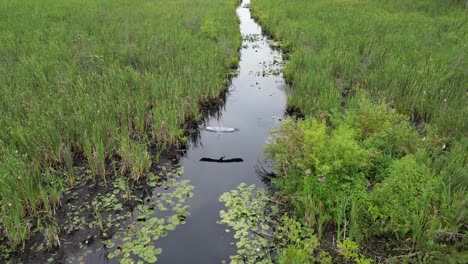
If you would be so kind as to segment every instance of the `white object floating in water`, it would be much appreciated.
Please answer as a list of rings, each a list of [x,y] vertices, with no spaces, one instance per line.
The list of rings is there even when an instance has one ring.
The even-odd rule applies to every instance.
[[[226,133],[235,132],[239,130],[235,128],[223,127],[219,126],[217,127],[207,126],[206,129],[208,131],[220,133]]]

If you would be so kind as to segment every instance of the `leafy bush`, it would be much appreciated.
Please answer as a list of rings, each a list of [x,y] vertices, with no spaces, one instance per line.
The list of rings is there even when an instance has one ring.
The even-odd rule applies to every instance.
[[[279,257],[279,263],[292,264],[297,264],[310,263],[309,259],[309,255],[303,250],[301,249],[297,249],[297,248],[293,246],[289,246],[283,250],[282,251]]]
[[[294,206],[294,212],[307,226],[317,228],[320,236],[325,223],[335,224],[339,242],[349,238],[359,242],[383,236],[387,237],[395,243],[404,243],[410,241],[421,249],[442,248],[439,243],[442,234],[452,234],[452,242],[463,237],[463,226],[459,219],[465,219],[463,212],[459,207],[463,200],[462,196],[456,196],[446,188],[444,181],[448,172],[438,173],[434,160],[445,159],[444,155],[434,156],[425,140],[409,124],[406,118],[383,104],[373,104],[364,93],[351,100],[348,110],[342,115],[331,115],[329,121],[307,118],[296,122],[290,119],[283,122],[274,139],[266,148],[267,155],[275,161],[278,177],[272,180],[278,186],[280,194],[288,198]],[[283,257],[300,255],[301,253],[289,248]],[[457,147],[452,155],[459,156],[461,148]],[[463,159],[456,159],[457,166],[463,164]]]
[[[382,223],[382,225],[376,227],[374,231],[377,234],[384,233],[393,233],[400,239],[409,233],[412,233],[412,240],[419,240],[423,238],[424,232],[431,232],[424,225],[429,224],[437,214],[436,208],[440,201],[438,190],[441,185],[441,177],[431,175],[429,168],[422,164],[417,162],[416,158],[411,154],[401,159],[394,160],[388,168],[388,177],[380,183],[376,185],[370,195],[368,210],[373,222]]]
[[[372,148],[376,149],[380,152],[391,157],[400,158],[408,154],[413,153],[421,146],[422,141],[416,130],[412,128],[408,121],[408,117],[397,113],[396,110],[385,104],[374,104],[369,100],[366,92],[361,92],[355,97],[349,100],[348,109],[344,122],[359,131],[358,138],[366,148]]]

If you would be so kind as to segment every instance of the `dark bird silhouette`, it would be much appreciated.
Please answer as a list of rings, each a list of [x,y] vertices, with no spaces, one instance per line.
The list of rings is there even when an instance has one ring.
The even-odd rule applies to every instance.
[[[224,156],[218,159],[207,158],[205,157],[201,158],[200,161],[207,162],[225,163],[232,163],[239,162],[243,162],[243,159],[241,158],[223,159],[226,157]]]

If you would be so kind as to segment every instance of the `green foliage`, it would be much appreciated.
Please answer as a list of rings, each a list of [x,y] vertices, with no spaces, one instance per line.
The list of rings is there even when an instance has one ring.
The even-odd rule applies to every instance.
[[[347,261],[354,260],[356,263],[361,264],[369,264],[371,263],[371,259],[367,259],[364,255],[358,253],[359,248],[358,244],[349,239],[345,239],[344,241],[338,241],[338,253]]]
[[[147,150],[147,145],[141,143],[135,142],[131,140],[123,139],[120,145],[119,154],[122,159],[121,170],[122,173],[129,171],[131,174],[131,178],[136,181],[145,173],[148,171],[151,165],[151,158]]]
[[[229,210],[220,212],[221,223],[226,224],[235,231],[234,238],[237,239],[236,246],[238,250],[236,255],[231,257],[231,263],[267,263],[269,251],[270,243],[268,239],[270,230],[269,219],[264,216],[264,211],[268,202],[268,197],[262,189],[254,192],[255,185],[247,186],[241,183],[236,190],[221,194],[220,201],[225,203],[225,205]],[[229,229],[225,231],[230,231]]]
[[[388,177],[380,183],[376,184],[370,196],[371,203],[368,210],[371,215],[372,221],[387,223],[381,227],[387,231],[395,233],[398,237],[403,238],[408,232],[412,231],[412,239],[416,241],[421,241],[424,231],[429,232],[433,231],[423,225],[428,224],[430,226],[431,218],[436,217],[437,213],[435,210],[440,203],[440,195],[438,192],[441,185],[441,181],[440,177],[432,175],[426,166],[418,164],[414,156],[410,155],[401,159],[393,161],[388,168]],[[435,218],[434,221],[440,221]]]
[[[298,249],[297,248],[293,246],[289,246],[281,251],[281,255],[280,253],[278,260],[278,263],[291,264],[300,264],[311,263],[309,259],[309,255],[304,250]]]
[[[216,26],[215,22],[211,20],[205,20],[201,26],[200,29],[201,33],[213,40],[216,40],[217,33]]]
[[[154,263],[162,250],[153,246],[154,241],[166,236],[169,231],[173,230],[179,225],[185,223],[184,219],[188,216],[188,201],[193,195],[193,189],[188,180],[179,180],[184,168],[170,165],[171,169],[168,169],[164,166],[156,166],[159,170],[158,175],[150,174],[146,176],[152,186],[160,185],[159,193],[152,196],[147,196],[143,202],[138,190],[140,186],[132,184],[132,179],[122,175],[117,178],[113,179],[110,186],[102,181],[91,183],[84,181],[86,187],[98,185],[98,189],[94,187],[92,191],[83,191],[82,186],[78,186],[80,191],[76,191],[78,187],[68,188],[64,192],[67,200],[66,213],[58,224],[49,219],[38,219],[33,232],[42,234],[43,240],[31,241],[28,245],[31,252],[38,252],[58,246],[63,242],[64,236],[72,236],[78,232],[94,234],[81,243],[75,243],[75,247],[85,249],[79,257],[68,257],[65,262],[69,263],[76,262],[103,249],[100,247],[88,249],[88,242],[93,240],[102,242],[109,251],[108,258],[114,258],[121,263],[134,263],[134,261],[149,263]],[[15,260],[9,257],[7,253],[12,252],[0,247],[1,257],[8,263]],[[128,200],[136,202],[136,208],[129,209]],[[88,172],[88,177],[92,177],[91,172]],[[62,245],[70,243],[65,241]]]
[[[180,225],[185,223],[185,219],[188,215],[188,207],[187,200],[193,196],[193,187],[188,180],[180,180],[178,179],[183,172],[182,168],[176,168],[166,172],[164,176],[168,178],[163,187],[166,191],[159,193],[153,198],[147,198],[146,203],[137,205],[132,214],[137,220],[120,229],[113,237],[104,242],[111,253],[107,255],[108,259],[118,259],[120,263],[134,263],[135,259],[149,263],[155,263],[158,259],[158,255],[162,254],[162,249],[154,247],[154,242],[163,237],[167,236],[168,232],[175,230]],[[161,212],[165,212],[164,217],[157,217],[155,213],[155,208]]]
[[[368,148],[378,149],[383,154],[388,155],[393,158],[400,158],[408,154],[413,153],[422,146],[422,141],[417,132],[412,128],[408,122],[408,117],[398,113],[395,109],[390,108],[384,104],[373,104],[369,99],[368,93],[360,92],[355,97],[350,99],[347,106],[347,113],[344,122],[353,128],[357,129],[359,132],[357,139]]]
[[[318,238],[314,235],[314,231],[300,222],[294,217],[290,217],[286,214],[280,214],[278,206],[272,204],[268,194],[262,189],[256,189],[255,185],[247,186],[243,182],[234,190],[221,194],[220,201],[224,202],[227,209],[220,212],[221,220],[219,223],[228,225],[227,233],[235,229],[234,238],[239,241],[235,243],[237,248],[237,254],[231,257],[231,263],[283,263],[287,264],[292,263],[332,263],[332,257],[326,252],[317,252],[319,245]]]
[[[349,109],[342,115],[331,115],[329,123],[312,118],[297,121],[287,120],[283,122],[274,139],[266,148],[267,156],[274,160],[278,177],[273,180],[281,195],[287,197],[294,206],[294,214],[312,228],[317,228],[320,235],[324,223],[335,224],[338,238],[347,258],[366,263],[367,260],[353,251],[347,239],[362,242],[385,236],[398,245],[411,241],[411,245],[427,251],[442,250],[441,241],[460,242],[463,238],[463,223],[466,219],[462,185],[454,183],[453,187],[462,188],[454,193],[445,182],[451,180],[447,173],[458,166],[466,169],[466,159],[460,159],[463,155],[459,145],[447,154],[435,156],[431,144],[425,144],[432,139],[423,140],[400,114],[382,104],[375,105],[363,95],[351,99]],[[446,159],[445,155],[454,156],[456,165],[447,167],[441,166],[447,174],[438,172],[439,163]],[[284,257],[296,255],[300,253],[290,249]],[[459,171],[461,178],[464,173]]]
[[[324,252],[319,254],[316,251],[320,244],[318,239],[314,234],[314,230],[305,226],[295,219],[287,216],[286,214],[281,217],[281,225],[275,226],[277,237],[276,245],[281,249],[278,253],[278,263],[311,263],[323,261],[326,262],[327,258],[331,260],[331,256]]]
[[[357,251],[358,249],[358,245],[354,242],[348,239],[345,239],[343,242],[339,241],[338,242],[339,254],[343,256],[346,261],[348,261],[350,260],[358,257]]]
[[[325,223],[336,225],[338,242],[349,238],[358,243],[384,237],[392,244],[447,257],[446,244],[466,251],[466,205],[468,146],[466,135],[467,131],[466,82],[467,27],[466,4],[462,1],[430,0],[426,1],[342,0],[337,1],[277,0],[254,0],[251,5],[253,13],[262,23],[263,28],[283,43],[282,48],[290,52],[290,61],[283,73],[293,86],[287,105],[300,108],[303,113],[317,116],[295,123],[290,120],[284,121],[274,142],[267,147],[267,153],[275,162],[278,178],[273,180],[281,194],[290,199],[296,216],[309,226],[318,229],[319,237]],[[291,249],[289,255],[301,255]],[[410,256],[404,260],[412,261]]]
[[[148,145],[164,146],[178,143],[184,137],[179,133],[182,122],[199,114],[199,101],[217,97],[225,87],[230,67],[237,57],[241,39],[235,9],[238,0],[217,0],[206,2],[199,0],[142,0],[130,1],[90,0],[18,1],[0,0],[0,203],[1,233],[6,235],[12,246],[21,245],[29,235],[28,227],[32,225],[33,218],[39,215],[51,215],[63,189],[63,177],[69,185],[75,185],[81,175],[72,174],[73,161],[84,156],[94,177],[105,177],[109,172],[109,160],[122,160],[122,169],[137,181],[148,170],[152,161],[147,150]],[[47,172],[50,167],[54,168],[57,175]]]
[[[444,0],[411,1],[401,0],[340,0],[336,1],[320,0],[253,0],[251,6],[254,14],[260,21],[263,28],[285,44],[284,48],[291,51],[291,60],[284,70],[285,75],[292,83],[294,89],[287,101],[290,106],[298,106],[307,114],[318,114],[340,108],[348,99],[361,90],[368,91],[373,100],[390,102],[400,112],[410,117],[417,123],[431,123],[439,135],[462,138],[466,135],[467,128],[466,87],[466,56],[468,52],[467,39],[468,33],[466,7],[458,1]]]

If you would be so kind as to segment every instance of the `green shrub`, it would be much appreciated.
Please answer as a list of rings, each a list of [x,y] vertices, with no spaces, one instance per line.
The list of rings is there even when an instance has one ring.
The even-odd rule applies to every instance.
[[[305,251],[303,249],[299,249],[293,246],[290,246],[282,250],[278,258],[278,262],[282,264],[302,264],[311,263],[310,260],[309,254]]]
[[[396,110],[383,103],[379,104],[372,103],[366,92],[362,92],[350,100],[347,109],[347,113],[344,122],[354,128],[358,129],[359,133],[358,138],[366,148],[373,148],[377,150],[382,154],[397,158],[400,158],[408,154],[413,153],[421,146],[423,141],[414,128],[408,123],[409,119],[407,116],[397,113]]]
[[[445,155],[453,156],[453,168],[466,167],[466,161],[461,153],[462,148],[458,145],[449,153],[434,153],[425,142],[403,116],[388,108],[383,104],[374,104],[363,94],[351,100],[350,107],[344,114],[331,114],[329,123],[312,118],[297,121],[285,120],[277,132],[274,139],[266,148],[267,156],[274,160],[278,177],[272,180],[279,188],[279,193],[288,198],[294,207],[295,216],[302,220],[307,226],[317,228],[320,237],[325,223],[335,224],[338,242],[350,238],[357,242],[362,242],[385,236],[396,244],[410,241],[419,248],[428,250],[444,248],[439,242],[448,238],[451,233],[452,242],[462,239],[464,212],[459,206],[464,203],[462,191],[454,194],[445,182],[458,182],[457,186],[463,190],[459,177],[463,176],[462,170],[449,170],[441,164],[442,172],[434,165],[446,159]],[[300,251],[289,249],[283,257],[301,255]],[[455,172],[455,180],[450,175]]]
[[[370,203],[368,209],[373,222],[380,223],[373,232],[377,235],[382,234],[394,233],[399,239],[403,239],[407,236],[411,234],[411,238],[416,241],[420,241],[426,233],[434,232],[434,230],[430,230],[429,225],[432,218],[437,216],[437,208],[440,203],[440,196],[438,192],[441,185],[441,177],[432,175],[429,169],[424,163],[418,162],[414,155],[410,155],[395,161],[387,168],[388,176],[380,183],[376,184],[370,195],[369,199]],[[434,236],[429,239],[435,240]]]

